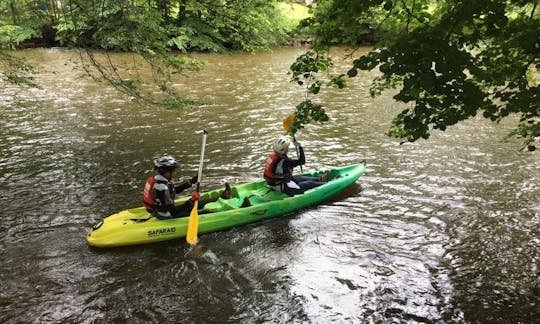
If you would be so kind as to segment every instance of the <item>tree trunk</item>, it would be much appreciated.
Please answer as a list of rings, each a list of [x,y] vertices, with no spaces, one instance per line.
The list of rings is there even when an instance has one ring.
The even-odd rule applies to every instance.
[[[10,1],[10,5],[9,6],[11,11],[13,23],[14,25],[18,25],[18,16],[15,1]]]
[[[179,9],[177,18],[178,24],[179,25],[183,25],[185,20],[186,14],[186,5],[184,0],[179,0],[178,3]]]

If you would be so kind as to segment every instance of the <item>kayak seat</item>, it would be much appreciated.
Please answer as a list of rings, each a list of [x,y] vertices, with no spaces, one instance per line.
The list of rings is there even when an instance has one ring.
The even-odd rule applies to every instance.
[[[249,197],[249,200],[252,205],[256,205],[264,203],[271,201],[270,200],[260,196],[252,196],[254,197]]]
[[[256,193],[255,194],[248,197],[252,205],[256,205],[273,201],[281,200],[285,198],[288,198],[289,196],[283,193],[275,191],[265,188],[265,189]]]
[[[205,204],[202,210],[212,213],[240,208],[243,203],[243,197],[239,197],[238,192],[234,187],[231,193],[232,198],[226,199],[219,197],[216,201]]]
[[[216,201],[205,204],[203,208],[203,211],[213,213],[226,210],[225,206],[223,202],[224,199],[220,197]]]
[[[226,199],[219,197],[216,201],[205,204],[202,210],[207,213],[213,213],[230,210],[246,207],[288,198],[289,196],[283,193],[274,191],[264,188],[253,192],[245,191],[240,192],[235,188],[233,186],[231,193],[232,198]]]
[[[202,210],[213,213],[223,211],[235,209],[237,209],[241,207],[243,202],[243,199],[238,198],[224,199],[220,197],[214,202],[206,203]]]

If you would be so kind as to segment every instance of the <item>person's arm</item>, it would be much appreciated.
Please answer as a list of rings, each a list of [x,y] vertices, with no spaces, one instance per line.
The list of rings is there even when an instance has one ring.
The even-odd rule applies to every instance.
[[[177,194],[181,192],[186,189],[190,188],[191,186],[197,182],[197,176],[193,176],[193,177],[187,179],[183,181],[179,184],[175,186],[175,189]]]
[[[284,168],[293,168],[297,166],[304,165],[305,163],[305,156],[304,151],[302,146],[298,143],[298,147],[299,157],[298,159],[286,159],[283,164]]]
[[[186,189],[191,187],[193,185],[188,181],[190,180],[186,180],[179,183],[181,184],[175,185],[175,189],[177,194],[185,190]]]

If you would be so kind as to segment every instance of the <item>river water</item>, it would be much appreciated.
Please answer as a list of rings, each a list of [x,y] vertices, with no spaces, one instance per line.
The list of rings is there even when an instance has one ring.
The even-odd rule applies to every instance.
[[[107,322],[258,323],[462,323],[533,323],[539,318],[540,206],[540,154],[519,152],[520,141],[500,142],[515,124],[510,120],[497,125],[478,118],[433,135],[428,141],[402,145],[384,135],[392,118],[402,106],[392,101],[390,93],[372,100],[367,92],[372,74],[366,73],[350,81],[349,90],[327,92],[319,98],[328,108],[331,121],[323,125],[311,125],[298,133],[298,140],[305,145],[309,169],[343,165],[366,159],[369,167],[357,183],[324,204],[276,219],[202,236],[196,249],[191,251],[183,240],[144,246],[104,250],[88,248],[84,237],[92,224],[112,213],[139,205],[145,178],[152,173],[151,158],[167,153],[176,156],[183,164],[182,176],[196,174],[201,137],[197,132],[205,127],[209,132],[203,188],[220,188],[225,181],[240,183],[259,179],[271,139],[282,133],[281,121],[303,97],[302,89],[288,82],[287,69],[302,49],[288,48],[255,54],[197,55],[208,62],[204,70],[177,81],[178,90],[202,104],[189,112],[134,105],[119,93],[84,78],[72,66],[77,54],[61,49],[35,49],[17,53],[42,66],[37,80],[43,89],[21,89],[3,84],[0,90],[0,263],[0,323],[56,322],[76,323]],[[342,51],[336,51],[336,70],[346,69]]]

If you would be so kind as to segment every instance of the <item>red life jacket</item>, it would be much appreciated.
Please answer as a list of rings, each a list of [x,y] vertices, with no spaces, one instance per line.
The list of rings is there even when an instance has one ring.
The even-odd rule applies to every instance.
[[[264,178],[268,184],[273,185],[277,185],[283,182],[284,177],[283,174],[277,174],[275,173],[277,165],[280,161],[284,159],[284,157],[283,156],[276,153],[271,153],[268,157],[265,164],[264,173]]]
[[[153,189],[155,182],[155,176],[150,176],[152,177],[148,177],[148,178],[145,185],[143,193],[143,204],[146,209],[151,213],[153,210],[155,205],[155,201],[152,194],[153,193]]]

